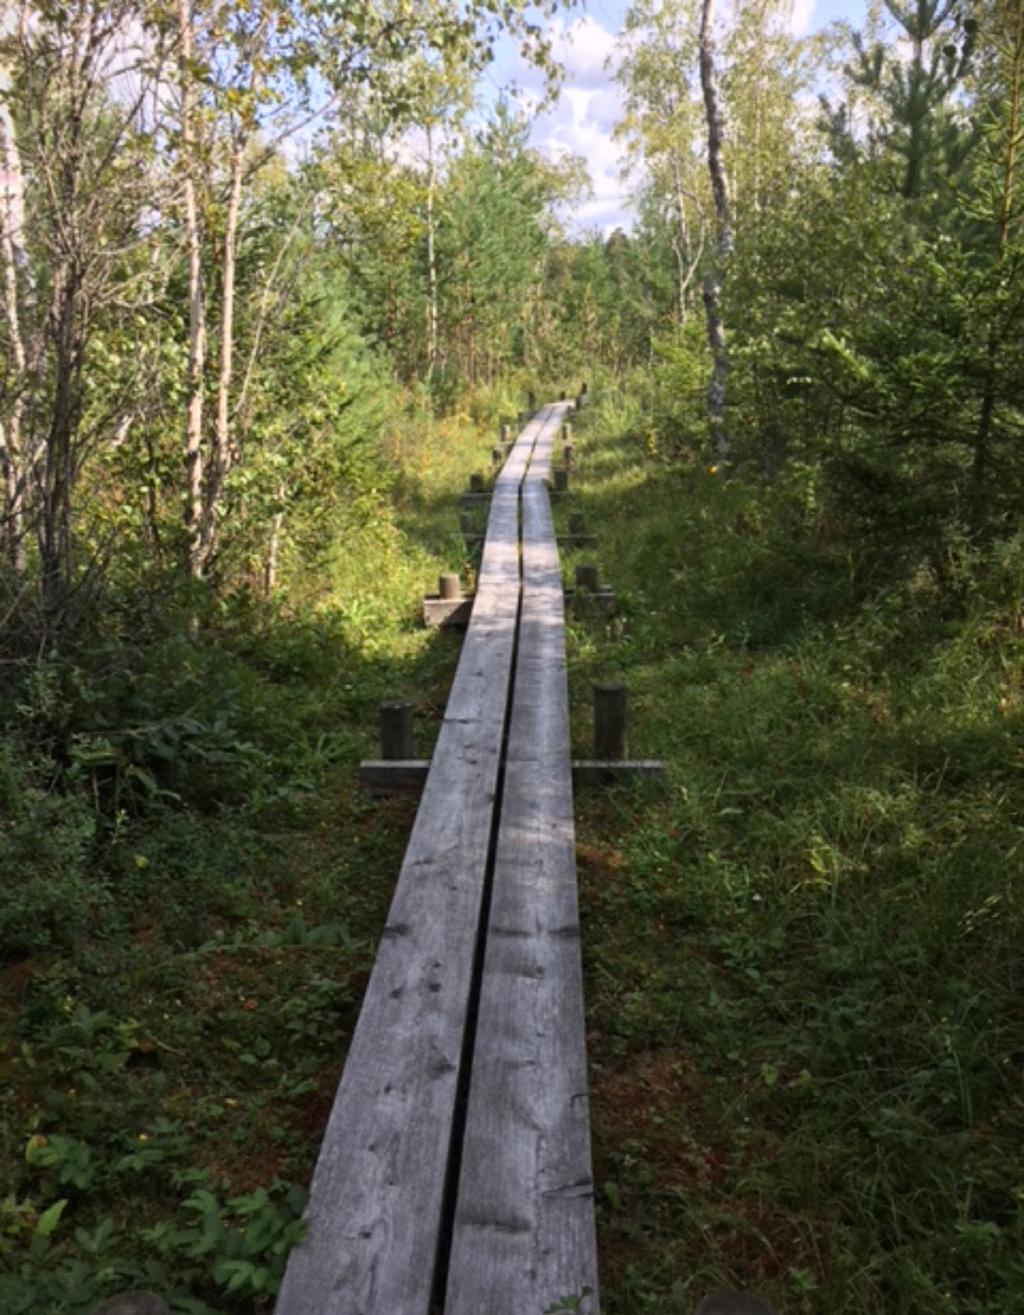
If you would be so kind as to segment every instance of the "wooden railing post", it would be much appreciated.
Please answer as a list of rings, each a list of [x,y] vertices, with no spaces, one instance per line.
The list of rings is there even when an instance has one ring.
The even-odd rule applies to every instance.
[[[625,685],[620,683],[598,683],[593,686],[594,710],[594,749],[596,758],[611,761],[621,761],[626,759],[627,690]]]
[[[575,585],[578,592],[596,593],[599,588],[599,578],[598,567],[593,564],[580,564],[575,565]]]
[[[381,746],[381,757],[385,760],[408,760],[414,758],[413,739],[413,706],[410,702],[396,701],[389,701],[381,704],[379,708],[379,722]]]

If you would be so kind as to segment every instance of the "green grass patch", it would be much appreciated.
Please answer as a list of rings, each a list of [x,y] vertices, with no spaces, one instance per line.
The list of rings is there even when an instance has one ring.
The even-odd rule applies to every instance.
[[[1018,978],[1021,940],[1020,859],[1024,831],[1020,606],[1024,551],[1018,541],[991,557],[952,557],[940,584],[925,566],[878,585],[818,527],[802,525],[791,490],[765,491],[750,477],[667,467],[647,450],[640,416],[609,396],[579,421],[580,502],[598,536],[601,573],[621,601],[617,618],[578,620],[570,630],[570,664],[577,753],[587,752],[591,682],[623,678],[630,689],[632,755],[665,759],[669,785],[663,798],[626,790],[580,797],[578,829],[603,1305],[608,1315],[690,1310],[708,1288],[737,1285],[760,1292],[789,1315],[926,1315],[1024,1311],[1021,1065],[1024,1037]]]
[[[1014,541],[984,556],[963,549],[885,578],[810,520],[801,491],[664,463],[631,399],[606,392],[575,420],[579,502],[555,510],[560,526],[581,509],[599,545],[565,557],[565,569],[594,558],[619,601],[617,616],[579,615],[568,624],[575,754],[589,757],[591,683],[624,678],[630,689],[632,755],[666,761],[667,790],[589,791],[578,798],[578,831],[603,1308],[611,1315],[689,1310],[710,1287],[755,1288],[789,1315],[1024,1315],[1020,1079],[1024,1034],[1020,1003],[1024,549]],[[194,640],[171,606],[161,622],[140,599],[119,600],[82,652],[16,663],[2,701],[6,738],[0,757],[0,1309],[13,1315],[83,1315],[108,1292],[151,1287],[191,1315],[259,1315],[272,1307],[415,810],[414,801],[368,803],[353,784],[358,759],[374,752],[377,702],[402,696],[415,702],[418,748],[428,753],[442,715],[460,640],[418,625],[419,599],[443,569],[473,573],[458,536],[457,492],[490,461],[494,419],[509,400],[493,395],[451,422],[411,422],[393,435],[389,479],[360,497],[312,573],[286,558],[283,594],[271,608],[241,594],[210,610]]]
[[[376,754],[376,705],[387,697],[413,700],[418,748],[427,754],[438,729],[459,648],[458,636],[422,628],[419,602],[441,571],[464,567],[456,494],[490,457],[492,419],[440,422],[413,417],[394,437],[384,489],[362,493],[313,575],[294,562],[274,605],[240,594],[206,610],[196,638],[189,638],[187,599],[116,597],[94,636],[71,654],[16,663],[0,709],[6,734],[0,762],[0,1304],[4,1315],[84,1315],[105,1295],[134,1286],[153,1290],[190,1315],[254,1315],[269,1310],[299,1223],[308,1184],[415,810],[414,800],[369,803],[355,785],[358,760]]]

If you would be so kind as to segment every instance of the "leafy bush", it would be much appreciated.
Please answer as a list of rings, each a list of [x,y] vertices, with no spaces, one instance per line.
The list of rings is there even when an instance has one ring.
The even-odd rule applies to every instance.
[[[105,885],[90,876],[90,859],[96,832],[96,815],[86,799],[44,788],[43,781],[53,774],[53,764],[42,760],[20,761],[11,743],[0,747],[0,961],[22,958],[46,946],[69,948],[86,926],[91,913],[106,897]]]

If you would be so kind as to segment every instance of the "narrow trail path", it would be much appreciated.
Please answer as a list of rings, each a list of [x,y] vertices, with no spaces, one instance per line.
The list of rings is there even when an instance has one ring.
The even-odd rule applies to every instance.
[[[556,434],[569,403],[545,406],[522,430],[494,484],[472,615],[396,890],[317,1164],[307,1214],[309,1237],[290,1256],[276,1315],[539,1315],[557,1302],[591,1291],[581,1310],[595,1312],[597,1283],[579,943],[562,578],[547,486]]]

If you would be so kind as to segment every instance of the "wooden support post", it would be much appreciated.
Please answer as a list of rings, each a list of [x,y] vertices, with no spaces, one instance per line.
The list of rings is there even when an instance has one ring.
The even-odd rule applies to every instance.
[[[536,403],[536,396],[534,391],[530,390],[528,393],[528,410],[531,416],[536,413],[537,408]]]
[[[566,443],[563,448],[563,462],[566,470],[569,471],[573,468],[573,445]]]
[[[492,462],[495,468],[499,468],[503,465],[505,457],[505,448],[503,444],[502,446],[497,446],[492,449]]]
[[[554,488],[554,492],[559,493],[567,493],[569,490],[569,472],[565,469],[562,469],[553,471]]]
[[[616,761],[626,760],[627,687],[620,683],[598,683],[593,686],[594,710],[594,745],[595,755],[598,759]]]
[[[583,547],[588,539],[593,537],[586,534],[584,515],[578,512],[574,512],[568,517],[569,538],[574,547]]]
[[[485,479],[482,473],[477,472],[470,475],[469,484],[469,491],[472,493],[481,493],[485,492]]]
[[[502,443],[507,443],[512,441],[512,425],[506,421],[500,424],[499,434],[499,438]]]
[[[575,571],[575,585],[578,593],[597,593],[599,589],[599,575],[597,566],[589,563],[576,564]]]
[[[413,704],[401,701],[389,701],[381,704],[379,708],[379,722],[382,759],[387,761],[396,760],[409,760],[413,758]]]
[[[451,600],[460,598],[462,594],[460,576],[456,573],[444,573],[439,576],[438,594],[442,600]]]
[[[584,399],[583,394],[579,394],[575,400],[575,409],[578,413],[578,411],[582,410],[583,404]]]
[[[570,444],[572,440],[572,426],[570,422],[567,421],[562,424],[560,436],[563,444]]]
[[[586,397],[588,390],[588,385],[586,381],[581,383],[580,392],[580,396]]]

